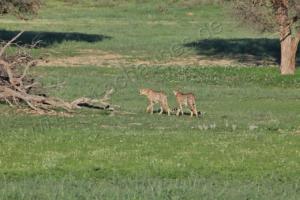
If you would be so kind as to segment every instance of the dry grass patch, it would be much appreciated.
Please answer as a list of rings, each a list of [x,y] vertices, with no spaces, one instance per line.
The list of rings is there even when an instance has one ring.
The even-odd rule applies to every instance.
[[[66,57],[60,58],[55,58],[51,57],[45,60],[40,61],[38,64],[40,66],[52,66],[69,67],[92,66],[106,67],[121,66],[145,65],[154,66],[187,66],[191,65],[196,66],[211,66],[209,65],[218,66],[226,66],[231,65],[235,63],[235,61],[230,59],[215,59],[209,58],[202,56],[194,56],[175,58],[168,59],[162,60],[148,60],[140,58],[136,59],[132,58],[132,57],[119,54],[111,52],[107,52],[99,50],[93,50],[90,49],[86,50],[79,51],[79,55],[75,56]]]
[[[101,51],[99,50],[82,50],[79,55],[75,56],[66,57],[60,58],[55,58],[51,57],[38,63],[39,66],[52,66],[69,67],[73,67],[88,66],[86,65],[93,66],[111,66],[124,65],[128,64],[128,61],[124,58],[126,57],[119,54]]]

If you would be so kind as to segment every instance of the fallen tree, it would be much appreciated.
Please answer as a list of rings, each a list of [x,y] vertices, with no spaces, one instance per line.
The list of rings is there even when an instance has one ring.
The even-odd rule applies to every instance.
[[[111,96],[115,90],[111,89],[106,91],[104,95],[98,99],[92,99],[84,97],[81,97],[71,102],[68,102],[56,97],[51,97],[47,95],[41,84],[36,81],[35,78],[27,74],[30,68],[36,65],[37,61],[23,48],[19,46],[18,50],[11,55],[7,55],[6,51],[10,46],[18,44],[14,43],[23,33],[22,31],[8,42],[4,43],[0,51],[0,102],[4,102],[13,107],[18,106],[26,106],[38,114],[44,114],[56,112],[60,110],[68,112],[72,112],[72,110],[84,107],[114,111],[116,107],[109,103]]]

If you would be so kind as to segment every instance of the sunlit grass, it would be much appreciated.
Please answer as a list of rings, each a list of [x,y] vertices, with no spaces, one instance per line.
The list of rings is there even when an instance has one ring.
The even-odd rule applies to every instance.
[[[95,53],[104,52],[124,55],[132,63],[125,66],[118,64],[114,67],[81,66],[77,67],[37,67],[31,71],[45,86],[58,84],[64,86],[48,90],[50,95],[70,100],[83,96],[97,98],[108,88],[113,87],[115,92],[112,98],[112,103],[120,106],[121,113],[112,113],[107,111],[83,109],[77,111],[71,116],[44,116],[32,115],[3,104],[0,105],[0,199],[166,199],[297,199],[300,195],[299,189],[300,159],[299,144],[300,122],[300,76],[299,72],[294,76],[280,76],[277,67],[245,67],[240,65],[227,67],[207,66],[167,66],[137,65],[137,60],[168,61],[176,58],[195,57],[199,52],[183,45],[197,40],[220,38],[224,39],[235,38],[275,37],[256,33],[242,27],[230,18],[227,8],[210,4],[198,6],[198,1],[190,1],[191,6],[186,6],[174,1],[131,1],[124,0],[121,5],[113,5],[115,1],[98,0],[96,4],[86,1],[74,5],[68,1],[48,0],[35,20],[21,21],[10,16],[0,17],[0,37],[22,29],[29,31],[38,32],[41,36],[58,32],[63,33],[46,39],[51,40],[45,47],[32,50],[35,56],[48,55],[54,59],[80,55],[85,49]],[[137,92],[142,86],[167,92],[171,109],[177,106],[171,90],[176,89],[196,94],[197,99],[197,107],[203,114],[200,118],[152,115],[145,113],[147,100]],[[94,34],[108,36],[101,41],[87,42],[71,33],[87,34],[88,39]],[[212,22],[220,22],[221,29],[216,30],[210,26]],[[63,39],[68,33],[72,40]]]
[[[184,75],[181,68],[150,68],[142,70],[141,77],[124,79],[124,70],[91,67],[71,68],[56,68],[39,68],[32,72],[43,76],[45,85],[65,81],[65,88],[51,91],[51,95],[72,99],[82,95],[95,97],[103,92],[107,83],[116,88],[116,92],[112,99],[113,103],[121,106],[121,110],[133,113],[126,115],[114,114],[104,111],[80,110],[72,117],[46,116],[33,116],[20,112],[16,114],[15,110],[1,105],[1,122],[0,183],[1,187],[0,198],[5,199],[17,199],[37,197],[43,199],[58,197],[68,199],[84,197],[95,198],[100,196],[105,199],[115,198],[130,199],[163,199],[167,196],[195,199],[199,197],[215,199],[229,198],[236,199],[247,197],[255,199],[268,199],[275,196],[279,199],[295,199],[299,192],[296,187],[299,182],[299,112],[295,108],[299,107],[299,79],[289,77],[281,77],[275,68],[230,68],[230,73],[224,68],[204,68],[190,67]],[[148,87],[165,90],[168,94],[171,107],[177,106],[171,92],[173,88],[195,92],[199,110],[206,113],[200,118],[152,115],[145,113],[146,99],[138,95],[139,87]],[[172,76],[179,73],[182,76]],[[124,82],[114,82],[121,79]],[[32,191],[32,186],[38,190]]]

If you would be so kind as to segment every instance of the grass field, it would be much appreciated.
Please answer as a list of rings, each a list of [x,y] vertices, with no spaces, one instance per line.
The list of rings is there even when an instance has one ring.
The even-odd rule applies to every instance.
[[[241,27],[231,19],[226,8],[212,5],[183,6],[179,3],[171,4],[167,1],[147,1],[137,4],[124,1],[119,7],[100,0],[96,7],[86,4],[73,5],[51,0],[36,19],[27,22],[19,21],[9,16],[0,18],[0,38],[8,38],[18,30],[25,29],[31,32],[21,39],[25,43],[30,43],[36,34],[45,41],[42,47],[34,50],[36,56],[49,53],[50,64],[34,68],[31,73],[37,76],[46,86],[64,82],[64,86],[56,90],[50,89],[49,94],[69,100],[82,96],[99,97],[108,86],[116,89],[111,102],[120,106],[123,114],[97,110],[83,109],[70,116],[39,116],[29,114],[0,104],[0,199],[169,199],[298,199],[300,192],[300,72],[293,76],[280,76],[277,68],[270,66],[255,67],[254,59],[275,59],[277,42],[272,34],[263,36]],[[167,92],[172,109],[176,106],[172,90],[177,89],[195,92],[198,109],[205,114],[199,118],[181,117],[145,113],[146,99],[138,94],[139,87],[149,87]],[[191,64],[186,58],[194,59],[201,57],[214,66]],[[79,61],[73,65],[64,63],[58,59]],[[242,59],[250,58],[247,66],[238,62]],[[223,66],[225,60],[234,60],[234,64]],[[192,43],[204,45],[211,48],[206,50]],[[203,32],[202,27],[210,27],[210,32]],[[250,52],[246,55],[232,55],[236,52],[243,53]],[[221,21],[219,25],[210,24],[211,21]],[[224,46],[220,48],[214,42],[221,42]],[[90,63],[81,60],[96,60]],[[250,45],[255,40],[257,45]]]

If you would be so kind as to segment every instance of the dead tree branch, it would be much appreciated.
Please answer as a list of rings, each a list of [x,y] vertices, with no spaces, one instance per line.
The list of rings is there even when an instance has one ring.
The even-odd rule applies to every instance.
[[[72,110],[77,109],[83,107],[98,109],[102,109],[112,111],[116,108],[109,103],[111,96],[114,92],[112,88],[111,90],[105,92],[104,96],[97,99],[92,99],[84,97],[81,97],[71,102],[68,102],[58,98],[50,97],[44,94],[37,94],[31,93],[31,89],[35,87],[40,84],[28,75],[30,68],[36,65],[37,61],[32,58],[28,53],[24,53],[24,49],[19,50],[19,54],[10,59],[9,59],[4,55],[7,48],[13,45],[16,40],[22,35],[23,30],[3,46],[0,51],[0,101],[4,102],[11,106],[18,106],[22,103],[34,111],[39,114],[45,114],[50,112],[52,113],[58,110],[63,110],[68,112],[72,112]]]

